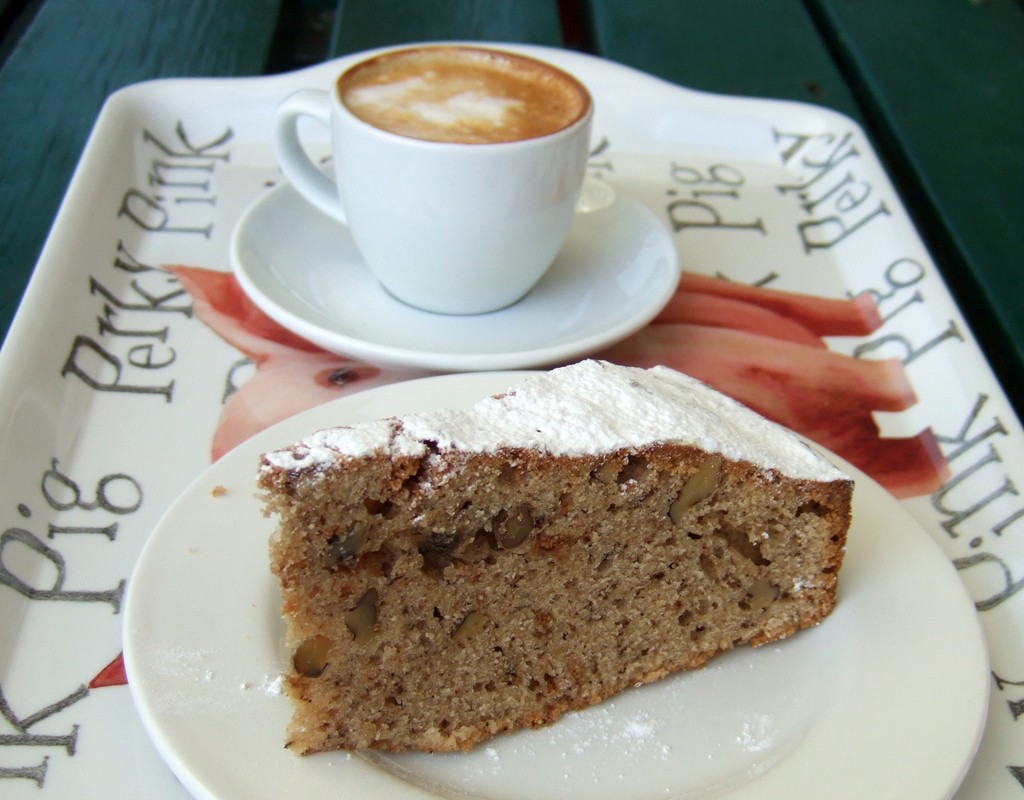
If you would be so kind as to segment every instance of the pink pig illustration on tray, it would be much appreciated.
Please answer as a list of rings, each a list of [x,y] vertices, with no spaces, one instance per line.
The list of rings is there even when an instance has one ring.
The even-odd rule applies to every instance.
[[[862,360],[828,350],[823,336],[867,336],[882,323],[874,303],[867,295],[846,299],[832,299],[744,285],[694,273],[684,273],[677,293],[653,323],[622,342],[592,356],[641,367],[662,363],[698,378],[845,458],[901,498],[936,492],[949,476],[949,469],[930,428],[906,438],[882,437],[872,414],[877,411],[898,412],[910,407],[918,401],[899,360]],[[349,392],[431,374],[420,370],[394,368],[359,362],[324,350],[276,324],[250,301],[231,274],[201,268],[178,266],[169,268],[195,300],[196,316],[255,363],[255,373],[230,396],[222,410],[211,452],[214,459],[245,439],[284,418]]]
[[[930,494],[943,486],[951,472],[932,431],[928,427],[908,438],[883,437],[873,416],[876,411],[900,412],[914,405],[918,400],[899,359],[872,360],[855,358],[831,351],[822,338],[826,336],[867,336],[883,323],[875,305],[867,294],[847,299],[833,299],[744,285],[696,273],[683,273],[678,292],[654,322],[630,338],[598,355],[609,360],[641,366],[662,363],[706,382],[766,416],[847,459],[899,498]]]
[[[361,362],[326,351],[288,331],[269,318],[250,301],[231,274],[210,270],[179,266],[169,268],[194,300],[196,316],[226,342],[240,351],[254,363],[255,370],[245,383],[229,396],[222,410],[211,449],[214,460],[244,440],[285,418],[348,393],[431,374],[422,370],[391,368]]]
[[[653,323],[622,342],[592,355],[619,363],[639,366],[666,365],[696,377],[849,460],[899,498],[934,493],[948,480],[950,470],[930,428],[906,438],[882,437],[872,412],[905,410],[917,401],[899,360],[862,360],[828,350],[823,336],[868,336],[882,322],[871,298],[831,299],[743,285],[704,275],[684,272],[677,293]],[[386,368],[328,352],[279,326],[250,301],[230,273],[179,265],[169,268],[194,300],[196,317],[255,364],[254,373],[225,401],[210,450],[214,460],[244,440],[283,419],[346,393],[431,374],[421,370]],[[90,689],[127,683],[120,654],[91,680]]]

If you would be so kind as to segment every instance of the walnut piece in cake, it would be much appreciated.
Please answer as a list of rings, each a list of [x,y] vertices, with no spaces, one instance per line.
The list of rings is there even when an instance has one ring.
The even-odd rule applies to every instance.
[[[550,723],[566,712],[599,703],[626,688],[704,665],[712,656],[735,647],[775,641],[821,621],[834,607],[854,483],[795,436],[698,381],[664,368],[643,370],[587,361],[534,376],[467,411],[432,412],[318,432],[291,447],[263,455],[259,478],[267,512],[279,519],[270,547],[272,571],[279,577],[293,663],[284,685],[296,705],[286,744],[300,753],[347,749],[447,751],[465,749],[498,733]]]

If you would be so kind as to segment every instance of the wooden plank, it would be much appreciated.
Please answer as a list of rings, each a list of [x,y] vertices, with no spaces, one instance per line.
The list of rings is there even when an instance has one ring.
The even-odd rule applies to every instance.
[[[1019,408],[1024,390],[1024,173],[1024,10],[1012,0],[859,0],[810,0],[864,102],[865,112],[904,196],[965,316]]]
[[[424,0],[414,3],[403,0],[340,0],[331,47],[331,54],[340,55],[376,47],[431,40],[471,40],[524,43],[561,46],[563,39],[557,0]]]
[[[595,53],[685,86],[718,93],[806,101],[832,108],[857,118],[858,107],[801,0],[774,0],[770,3],[745,0],[590,0],[592,36]]]
[[[281,0],[208,0],[192,3],[121,0],[48,0],[34,17],[0,71],[0,187],[0,329],[4,336],[88,135],[105,98],[116,89],[141,80],[171,76],[224,76],[262,73],[276,28]]]

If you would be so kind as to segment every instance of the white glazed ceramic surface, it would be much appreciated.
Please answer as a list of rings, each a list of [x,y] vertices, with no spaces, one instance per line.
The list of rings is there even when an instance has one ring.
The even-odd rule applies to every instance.
[[[261,198],[244,216],[234,235],[231,252],[235,276],[255,303],[279,323],[326,349],[379,362],[454,371],[536,367],[566,361],[619,341],[648,323],[674,294],[679,278],[678,258],[668,230],[646,207],[622,193],[604,207],[580,213],[559,256],[538,284],[517,304],[488,314],[461,316],[431,314],[395,300],[370,274],[346,230],[311,210],[288,184]]]
[[[845,464],[856,481],[854,511],[837,608],[821,625],[780,643],[732,652],[703,669],[635,690],[548,727],[495,738],[467,754],[359,757],[337,752],[302,759],[281,747],[291,701],[280,693],[278,677],[287,665],[277,587],[266,567],[268,538],[273,528],[253,494],[252,477],[261,452],[282,446],[315,429],[430,408],[465,406],[516,383],[517,374],[488,373],[437,377],[373,390],[309,411],[259,435],[223,458],[185,492],[159,524],[140,559],[126,598],[125,642],[130,684],[148,730],[176,774],[197,797],[221,800],[333,796],[409,798],[433,796],[495,800],[629,800],[716,795],[731,798],[828,797],[837,800],[928,800],[945,797],[958,785],[978,745],[988,706],[987,655],[975,612],[954,570],[916,522],[877,483]]]
[[[375,128],[354,116],[339,99],[337,90],[326,92],[309,89],[285,99],[275,116],[274,139],[282,169],[302,195],[337,219],[343,219],[359,251],[378,279],[396,297],[420,309],[449,314],[474,314],[498,310],[520,300],[550,267],[572,225],[576,201],[586,169],[593,104],[582,118],[561,131],[538,138],[486,145],[432,142],[405,137]],[[296,123],[303,116],[331,123],[333,172],[340,203],[328,195],[323,180],[299,144]]]

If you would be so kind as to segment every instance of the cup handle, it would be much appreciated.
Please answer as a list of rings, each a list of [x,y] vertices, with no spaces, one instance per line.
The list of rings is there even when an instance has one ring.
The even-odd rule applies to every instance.
[[[326,174],[313,163],[299,141],[297,126],[300,117],[310,117],[331,130],[330,96],[327,92],[313,89],[303,89],[287,97],[274,113],[273,141],[278,161],[283,171],[296,190],[309,202],[325,214],[344,223],[346,219],[335,184]]]

